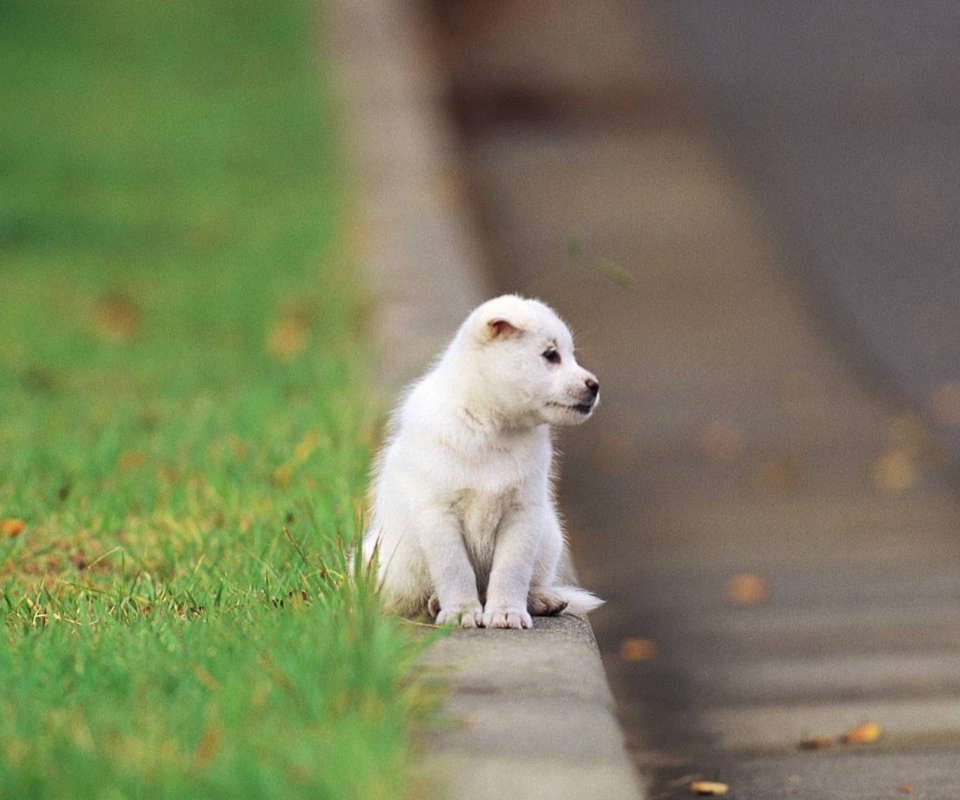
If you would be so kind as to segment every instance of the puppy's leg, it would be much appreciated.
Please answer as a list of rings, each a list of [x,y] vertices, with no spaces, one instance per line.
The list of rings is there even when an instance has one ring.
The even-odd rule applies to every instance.
[[[559,518],[553,504],[549,500],[544,507],[542,516],[543,530],[535,560],[531,586],[527,601],[529,612],[533,615],[541,616],[558,615],[566,609],[568,601],[552,587],[556,581],[556,574],[563,548],[563,534]]]
[[[464,544],[458,523],[454,518],[441,515],[423,523],[419,538],[426,560],[431,579],[436,591],[437,603],[431,599],[428,603],[432,610],[437,610],[437,624],[449,624],[467,628],[482,626],[483,620],[482,608],[479,599],[475,574]]]
[[[528,606],[532,615],[553,615],[563,613],[582,615],[592,611],[604,602],[587,591],[569,585],[562,585],[571,579],[569,572],[569,562],[561,564],[565,560],[564,551],[564,541],[559,519],[551,503],[547,508],[539,553],[535,563],[531,586],[528,597]]]
[[[498,531],[483,617],[483,624],[489,628],[533,628],[533,623],[527,607],[528,596],[542,528],[542,510],[536,507],[520,508],[503,520]]]

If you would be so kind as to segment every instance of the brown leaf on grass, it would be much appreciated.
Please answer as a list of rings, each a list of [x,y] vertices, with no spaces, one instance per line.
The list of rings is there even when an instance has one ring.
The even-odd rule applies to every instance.
[[[6,758],[14,768],[17,768],[23,760],[34,751],[34,747],[20,739],[14,738],[9,738],[4,742],[3,749]]]
[[[233,433],[231,433],[229,437],[229,446],[234,458],[238,461],[243,461],[249,456],[249,447],[240,437]]]
[[[621,643],[620,654],[622,660],[630,662],[642,662],[650,660],[656,656],[658,652],[658,648],[656,643],[650,639],[638,638],[628,638]]]
[[[692,794],[700,796],[725,796],[729,791],[729,786],[723,783],[708,781],[695,781],[690,784],[689,789]]]
[[[202,666],[198,664],[193,666],[193,671],[199,681],[210,691],[215,691],[219,688],[219,684],[215,677],[207,670]]]
[[[850,729],[842,736],[842,742],[849,744],[859,744],[876,742],[880,738],[882,731],[881,727],[874,723],[866,723]]]
[[[309,458],[321,442],[321,438],[318,432],[310,430],[307,434],[296,447],[294,451],[294,457],[299,462],[303,462],[309,459]]]
[[[88,568],[90,564],[90,562],[85,553],[82,550],[70,555],[69,558],[70,563],[78,570],[82,571]]]
[[[127,294],[112,292],[99,297],[94,307],[94,330],[97,336],[105,341],[124,342],[133,338],[139,333],[140,325],[140,312],[135,302]]]
[[[147,461],[147,455],[141,451],[129,450],[121,453],[116,464],[121,471],[126,471],[143,468]]]
[[[276,468],[271,475],[271,481],[273,485],[279,488],[286,487],[290,482],[293,476],[293,468],[288,465],[283,465],[283,466]]]
[[[11,538],[15,538],[21,535],[26,530],[27,526],[25,520],[14,518],[6,518],[0,521],[0,534]]]
[[[727,594],[731,601],[738,605],[756,605],[764,602],[768,599],[770,592],[769,582],[764,578],[758,575],[745,573],[736,575],[729,580],[727,586]]]
[[[200,737],[193,755],[194,764],[198,767],[205,767],[209,765],[216,756],[220,748],[222,739],[220,730],[208,725],[203,730]]]
[[[269,335],[267,345],[269,351],[278,361],[289,361],[303,351],[307,343],[308,327],[307,320],[301,314],[293,314],[282,317],[275,325]]]

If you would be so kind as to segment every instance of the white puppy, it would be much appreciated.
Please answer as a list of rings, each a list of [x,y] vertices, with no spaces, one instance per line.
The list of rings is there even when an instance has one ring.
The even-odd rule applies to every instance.
[[[401,614],[417,614],[427,607],[440,624],[456,624],[464,627],[531,628],[531,614],[585,613],[603,602],[580,588],[554,585],[565,545],[551,486],[552,445],[548,425],[577,425],[588,418],[598,403],[599,386],[595,376],[578,365],[570,332],[554,311],[539,301],[508,295],[485,302],[470,314],[434,367],[409,389],[392,420],[392,435],[381,454],[375,471],[371,519],[362,547],[367,562],[377,555],[380,584],[390,606]]]

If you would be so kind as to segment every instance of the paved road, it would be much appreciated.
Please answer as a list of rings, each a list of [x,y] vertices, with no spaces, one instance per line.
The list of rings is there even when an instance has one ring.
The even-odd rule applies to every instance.
[[[673,0],[654,6],[669,35],[665,38],[690,84],[725,136],[724,145],[778,220],[779,243],[793,256],[791,260],[872,368],[895,380],[916,404],[948,422],[943,431],[960,448],[960,420],[953,395],[960,372],[960,206],[960,4],[887,0],[861,3],[814,0],[794,5],[737,0],[723,3]]]
[[[604,407],[590,424],[564,435],[563,497],[582,580],[610,601],[593,619],[627,732],[654,798],[686,797],[691,775],[726,781],[740,799],[897,797],[912,786],[915,797],[960,798],[960,503],[939,484],[945,458],[921,420],[865,383],[853,347],[839,346],[819,309],[789,275],[784,237],[796,235],[784,212],[775,221],[700,113],[689,74],[676,66],[664,18],[625,0],[437,4],[482,220],[499,286],[547,298],[573,323],[585,364],[602,377]],[[839,734],[866,721],[882,725],[884,735],[873,745],[840,745]],[[832,747],[802,753],[801,739],[830,736]]]

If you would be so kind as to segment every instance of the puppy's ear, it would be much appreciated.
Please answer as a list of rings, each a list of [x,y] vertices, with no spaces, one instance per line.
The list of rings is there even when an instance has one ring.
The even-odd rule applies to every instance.
[[[523,329],[517,324],[503,317],[498,316],[488,320],[486,326],[487,339],[490,341],[494,340],[511,338],[520,334]]]
[[[532,313],[524,299],[514,295],[505,295],[486,302],[474,311],[467,323],[476,339],[483,344],[516,338],[536,326],[536,318]]]

